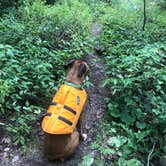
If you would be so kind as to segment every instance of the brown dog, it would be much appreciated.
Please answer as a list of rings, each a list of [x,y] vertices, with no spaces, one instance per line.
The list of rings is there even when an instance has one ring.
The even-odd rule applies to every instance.
[[[79,141],[81,137],[81,119],[80,117],[77,126],[77,132],[76,130],[71,134],[51,134],[45,133],[44,146],[44,152],[45,154],[50,160],[59,159],[63,160],[70,156],[70,155],[74,153],[75,150],[79,144]],[[82,84],[85,75],[88,70],[88,66],[86,62],[81,60],[73,60],[68,63],[68,64],[64,66],[67,71],[66,81],[76,84]]]

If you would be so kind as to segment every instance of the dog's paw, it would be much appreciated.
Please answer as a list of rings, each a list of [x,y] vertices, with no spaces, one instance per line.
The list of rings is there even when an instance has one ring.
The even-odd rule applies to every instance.
[[[88,136],[86,135],[88,134],[83,133],[81,134],[83,141],[86,141]]]

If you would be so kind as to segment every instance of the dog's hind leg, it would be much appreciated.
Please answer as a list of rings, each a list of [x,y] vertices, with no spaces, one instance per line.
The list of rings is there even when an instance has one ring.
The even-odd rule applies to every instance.
[[[79,133],[76,131],[74,131],[71,135],[68,143],[65,148],[64,153],[64,157],[63,158],[65,159],[74,153],[79,144]]]

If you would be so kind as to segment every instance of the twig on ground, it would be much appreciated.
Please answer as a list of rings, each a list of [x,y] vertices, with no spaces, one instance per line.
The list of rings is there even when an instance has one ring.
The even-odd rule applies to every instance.
[[[149,166],[150,162],[150,158],[154,150],[156,143],[155,141],[153,144],[153,145],[152,149],[149,154],[148,157],[147,166]]]

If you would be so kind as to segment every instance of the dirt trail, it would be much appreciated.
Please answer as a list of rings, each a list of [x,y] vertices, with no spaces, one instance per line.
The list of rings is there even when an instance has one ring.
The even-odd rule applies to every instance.
[[[46,159],[45,158],[42,153],[41,146],[37,145],[35,145],[28,147],[26,155],[21,153],[19,149],[16,149],[11,151],[11,149],[6,149],[7,151],[2,154],[0,152],[0,166],[51,166],[55,165],[64,166],[77,166],[80,162],[83,156],[89,153],[92,157],[97,158],[95,157],[99,154],[93,149],[92,150],[91,144],[95,139],[97,134],[101,133],[97,127],[97,126],[100,120],[102,119],[106,112],[106,106],[105,108],[104,98],[107,94],[106,90],[101,87],[102,83],[102,82],[105,78],[104,63],[102,59],[96,54],[91,54],[86,57],[86,59],[90,68],[90,82],[92,82],[93,86],[89,87],[87,90],[89,98],[85,107],[83,115],[83,125],[82,130],[83,128],[83,133],[86,133],[88,137],[86,141],[81,142],[81,143],[75,153],[70,158],[70,159],[62,163],[63,162],[58,161],[51,163]],[[96,22],[93,27],[92,32],[93,36],[95,36],[99,34],[100,30],[100,28]]]

